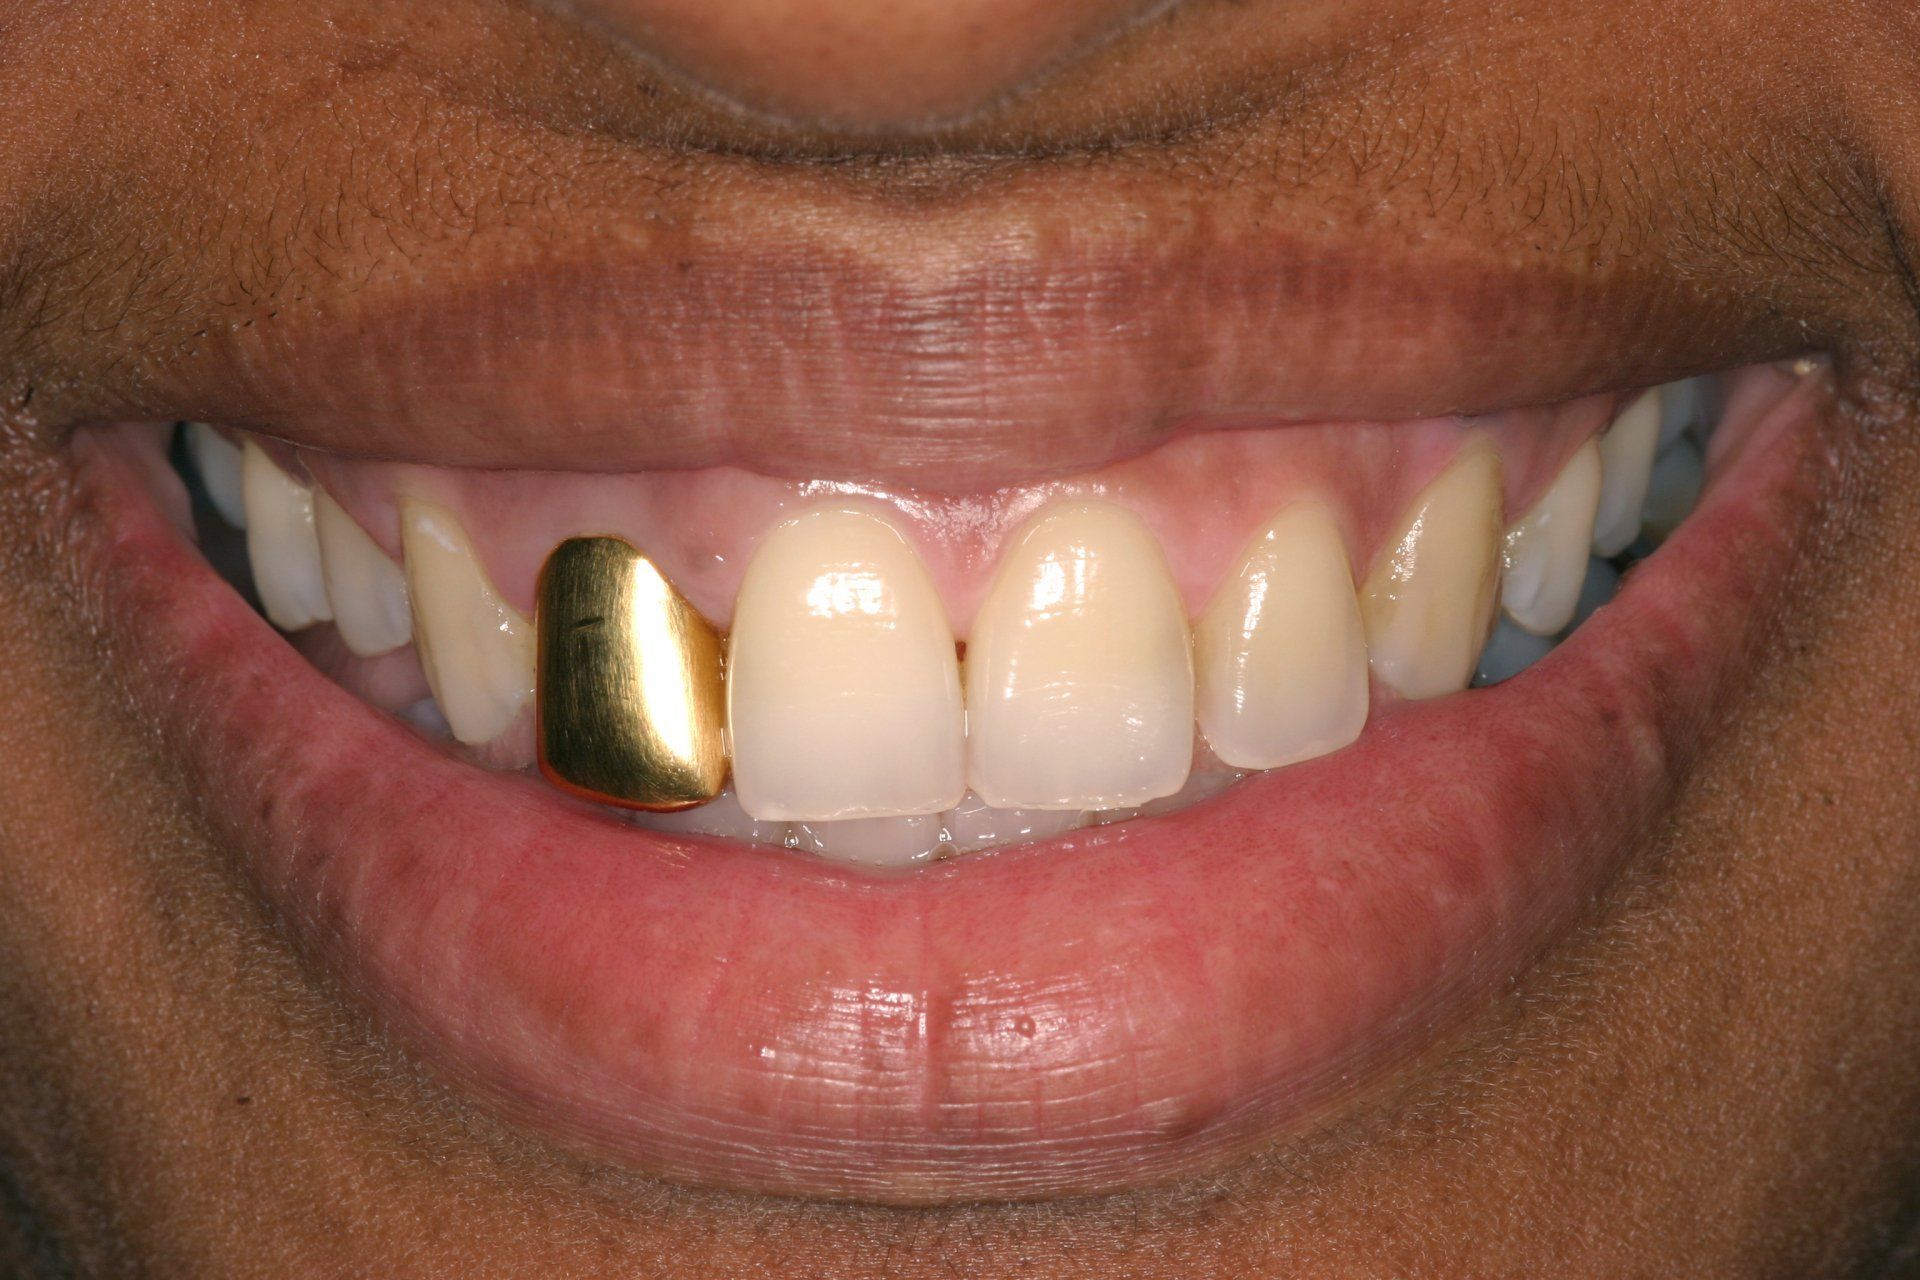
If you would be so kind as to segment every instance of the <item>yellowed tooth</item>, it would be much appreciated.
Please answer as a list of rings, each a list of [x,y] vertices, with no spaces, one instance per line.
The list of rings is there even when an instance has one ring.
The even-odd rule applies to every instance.
[[[1399,535],[1387,548],[1366,579],[1360,598],[1372,667],[1383,682],[1407,699],[1429,698],[1466,688],[1494,621],[1500,566],[1502,493],[1500,460],[1490,443],[1476,439],[1419,495]]]
[[[1369,705],[1368,660],[1365,636],[1343,539],[1331,514],[1317,502],[1303,501],[1281,509],[1249,547],[1236,570],[1218,590],[1194,629],[1197,713],[1202,732],[1219,760],[1242,769],[1272,769],[1332,752],[1355,741],[1365,724]]]
[[[617,537],[584,537],[566,540],[549,555],[539,579],[537,617],[538,760],[544,773],[562,787],[598,800],[652,811],[673,811],[705,803],[721,793],[727,774],[722,644],[711,626],[640,551]]]

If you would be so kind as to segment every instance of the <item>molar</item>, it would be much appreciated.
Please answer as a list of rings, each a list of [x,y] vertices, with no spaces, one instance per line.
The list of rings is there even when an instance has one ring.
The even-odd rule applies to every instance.
[[[1218,759],[1246,770],[1278,767],[1338,750],[1355,740],[1366,723],[1369,705],[1368,662],[1364,631],[1343,539],[1329,512],[1317,503],[1302,502],[1283,509],[1249,547],[1234,572],[1216,592],[1194,630],[1197,712],[1201,731]]]
[[[413,498],[402,498],[401,519],[407,585],[413,613],[413,631],[424,674],[454,738],[469,745],[487,744],[507,732],[534,691],[533,635],[529,621],[505,603],[486,576],[461,524],[444,508]]]
[[[242,448],[218,433],[208,423],[186,423],[185,437],[189,455],[210,501],[225,522],[235,529],[244,529],[246,524],[243,490],[243,453]]]
[[[403,572],[343,508],[322,489],[313,494],[315,525],[327,595],[342,642],[358,657],[373,657],[403,647],[413,636]]]
[[[1643,520],[1644,536],[1655,545],[1666,540],[1691,513],[1697,504],[1704,482],[1704,465],[1699,446],[1691,439],[1684,436],[1675,440],[1656,460],[1649,486]]]
[[[1657,388],[1640,394],[1599,438],[1602,478],[1591,549],[1597,555],[1608,557],[1620,554],[1638,538],[1659,438],[1661,423],[1661,399]]]
[[[1191,646],[1183,608],[1161,550],[1137,516],[1107,502],[1073,502],[1040,512],[1011,542],[977,615],[968,641],[967,676],[969,782],[981,798],[994,807],[1081,810],[1133,806],[1180,790],[1191,765],[1195,688]]]
[[[241,483],[248,555],[256,591],[270,620],[282,630],[295,631],[333,618],[326,592],[315,522],[313,490],[284,472],[259,446],[249,441],[242,452]]]
[[[737,598],[728,653],[727,705],[736,792],[746,812],[759,819],[805,822],[937,814],[958,802],[965,790],[965,721],[954,637],[938,595],[917,554],[892,524],[864,509],[827,505],[806,510],[770,531],[749,563]]]
[[[1598,443],[1589,439],[1569,460],[1544,495],[1506,534],[1504,546],[1505,573],[1501,589],[1501,603],[1516,625],[1540,635],[1551,635],[1563,629],[1573,618],[1589,557],[1602,480],[1602,465]]]
[[[1371,570],[1360,595],[1372,666],[1381,680],[1406,699],[1424,699],[1467,688],[1494,620],[1498,584],[1502,494],[1500,461],[1491,444],[1474,440],[1418,497],[1400,532]]]

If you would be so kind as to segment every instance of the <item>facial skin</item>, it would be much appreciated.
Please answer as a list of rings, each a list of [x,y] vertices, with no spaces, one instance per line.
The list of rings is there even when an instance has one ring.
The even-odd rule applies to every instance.
[[[1912,237],[1920,231],[1920,19],[1890,5],[1566,3],[1207,4],[905,3],[607,0],[549,11],[470,0],[439,6],[86,2],[0,5],[0,377],[8,410],[0,466],[0,672],[9,696],[0,736],[0,1164],[18,1258],[97,1275],[1853,1275],[1888,1265],[1913,1227],[1920,1110],[1919,711],[1905,684],[1920,647],[1920,462]],[[1367,380],[1381,415],[1548,398],[1810,349],[1834,354],[1845,390],[1820,512],[1757,668],[1622,878],[1519,984],[1392,1078],[1222,1175],[1095,1200],[908,1210],[782,1200],[673,1187],[553,1149],[445,1090],[293,957],[122,688],[135,636],[104,614],[74,546],[99,530],[62,462],[71,427],[110,416],[297,423],[317,437],[401,456],[487,458],[486,401],[523,420],[591,364],[487,365],[471,405],[417,392],[442,377],[320,355],[333,322],[389,291],[448,280],[477,260],[539,272],[612,260],[617,241],[714,265],[745,243],[777,286],[786,245],[832,246],[848,279],[908,282],[929,305],[962,297],[990,259],[1013,298],[1041,301],[1105,277],[1051,275],[1032,247],[1119,210],[1150,227],[1271,228],[1280,239],[1363,230],[1369,243],[1448,257],[1461,290],[1394,311],[1392,275],[1354,247],[1324,257],[1327,286],[1350,291],[1352,323],[1457,331],[1455,347]],[[940,346],[885,341],[891,319],[847,286],[836,314],[862,355],[839,363],[793,339],[803,377],[769,413],[810,469],[835,457],[829,399],[936,460],[1012,421],[1069,433],[1094,380],[990,350],[977,364],[1007,387],[971,416],[928,412]],[[637,378],[616,406],[580,404],[554,419],[554,452],[645,453],[620,423],[669,406],[673,389]],[[523,296],[476,290],[415,323],[450,336],[409,348],[466,369],[462,334],[511,326]],[[778,288],[646,337],[637,350],[663,367],[706,326],[785,332]],[[1304,406],[1352,392],[1337,342],[1306,359],[1275,346]],[[1533,296],[1517,335],[1470,282],[1492,274]],[[1671,290],[1704,298],[1714,326],[1675,322]]]

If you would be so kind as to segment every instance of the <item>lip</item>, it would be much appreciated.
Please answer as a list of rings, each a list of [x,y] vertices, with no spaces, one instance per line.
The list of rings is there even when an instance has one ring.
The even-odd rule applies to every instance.
[[[965,220],[907,228],[870,213],[859,249],[781,221],[709,237],[692,231],[640,254],[577,248],[559,260],[509,245],[484,255],[485,277],[454,264],[429,285],[371,286],[314,315],[264,316],[152,379],[138,415],[116,403],[114,415],[215,420],[342,454],[484,468],[637,470],[740,464],[777,476],[857,475],[871,482],[962,493],[1091,469],[1198,430],[1325,421],[1394,421],[1516,408],[1651,385],[1700,368],[1732,367],[1797,353],[1806,337],[1751,322],[1743,310],[1624,274],[1601,278],[1549,266],[1513,267],[1468,250],[1399,256],[1373,242],[1235,230],[1219,210],[1197,232],[1143,207],[1134,228],[1078,226],[1067,248],[1053,217],[1023,213],[1011,197],[984,235]]]
[[[1537,667],[1503,686],[1382,712],[1350,750],[1254,779],[1196,808],[880,879],[767,851],[632,829],[523,778],[484,775],[355,700],[312,669],[203,564],[143,489],[135,466],[88,432],[74,442],[80,485],[98,522],[84,552],[118,631],[136,696],[190,770],[224,844],[301,954],[447,1079],[560,1144],[672,1179],[758,1191],[910,1203],[1099,1192],[1215,1169],[1337,1114],[1529,966],[1587,911],[1647,838],[1763,634],[1801,526],[1832,466],[1823,445],[1824,395],[1809,379],[1722,456],[1706,502],[1603,611]]]

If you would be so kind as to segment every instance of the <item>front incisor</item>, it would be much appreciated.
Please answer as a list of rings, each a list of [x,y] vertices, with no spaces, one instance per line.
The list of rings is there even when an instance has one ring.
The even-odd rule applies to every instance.
[[[539,578],[537,629],[538,750],[542,772],[562,787],[591,798],[632,808],[665,811],[701,804],[719,794],[727,778],[722,643],[712,627],[634,546],[614,537],[583,537],[563,542],[549,557]]]

